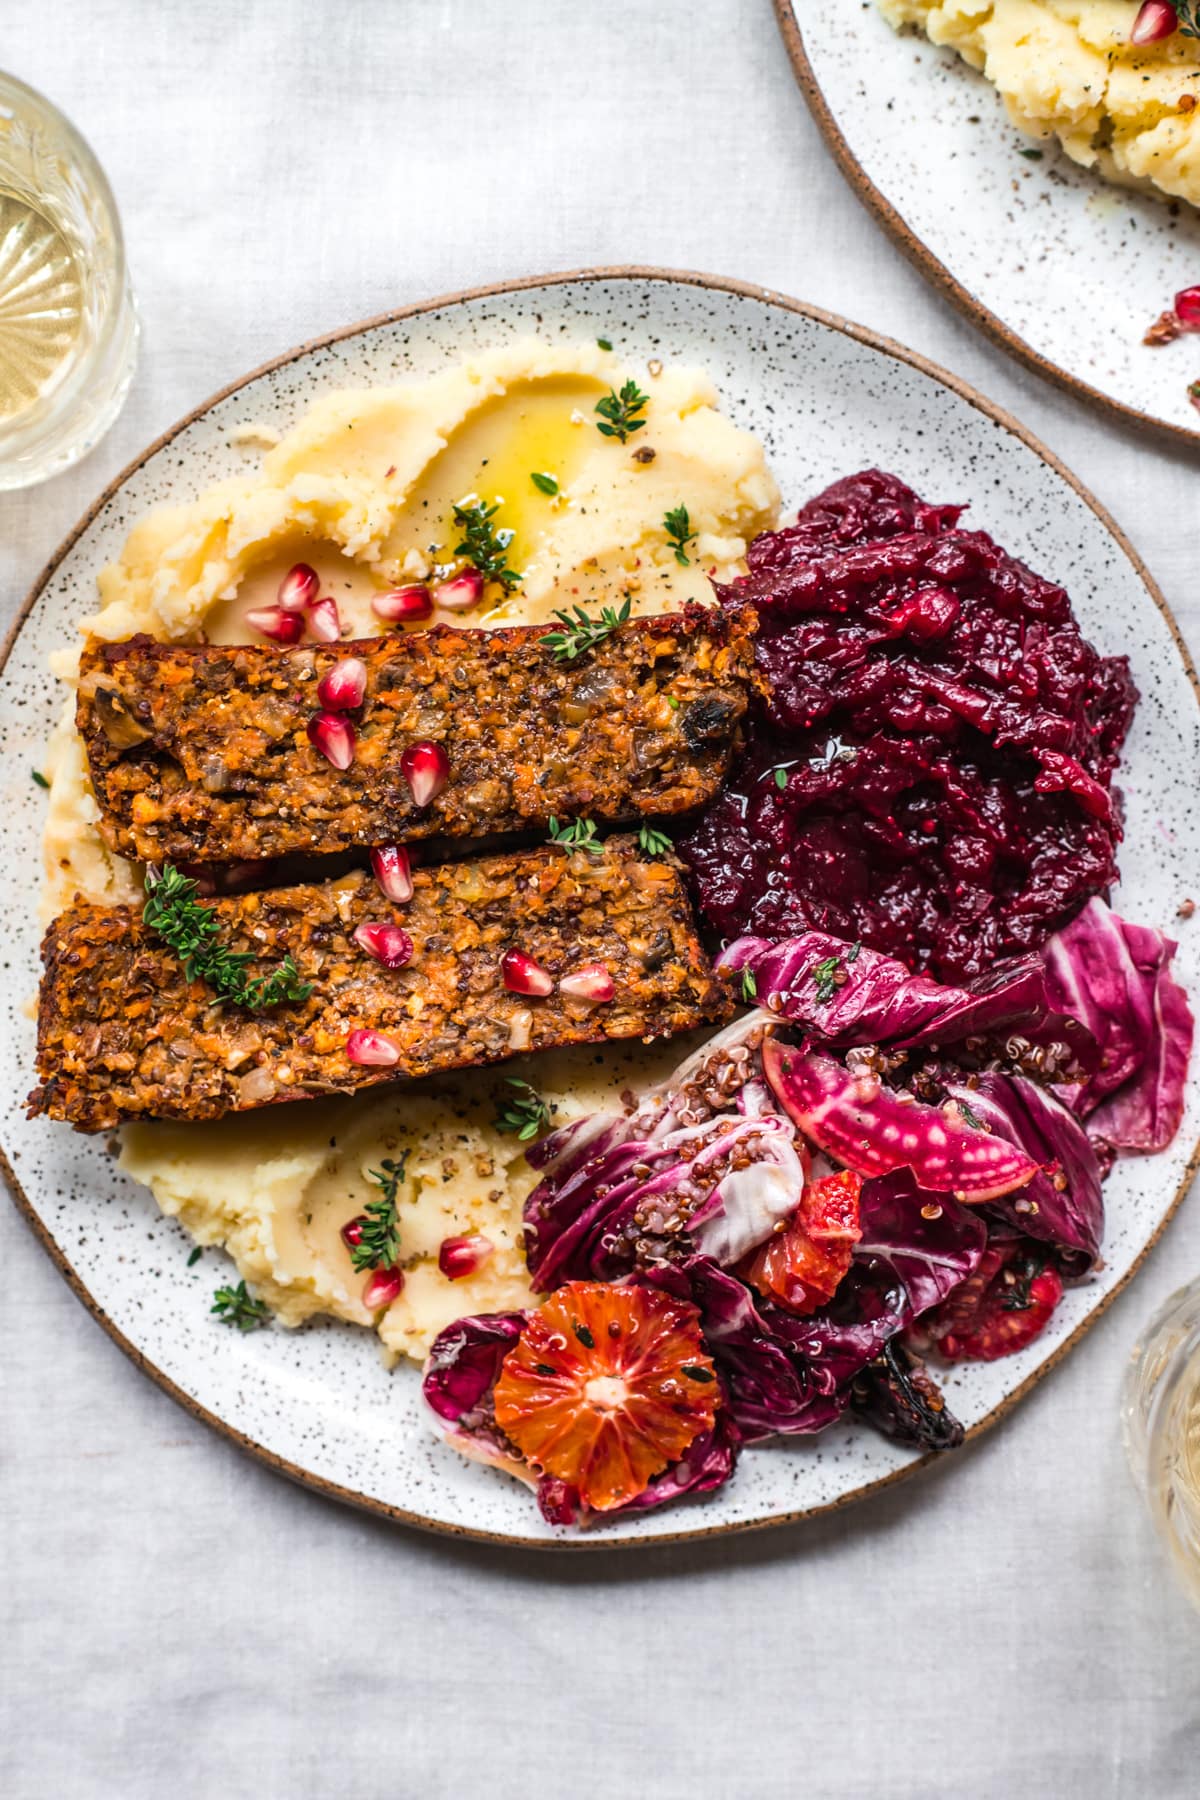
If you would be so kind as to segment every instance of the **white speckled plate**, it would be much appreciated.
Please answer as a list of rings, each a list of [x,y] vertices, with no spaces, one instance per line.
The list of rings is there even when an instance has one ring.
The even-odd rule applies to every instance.
[[[1187,205],[1121,189],[1073,163],[1051,140],[1034,161],[1019,154],[1034,147],[1010,122],[992,85],[951,50],[935,47],[918,34],[897,34],[870,0],[774,0],[780,25],[802,91],[844,174],[858,195],[909,258],[969,319],[1042,375],[1110,411],[1194,441],[1200,434],[1200,418],[1187,397],[1187,385],[1200,376],[1200,340],[1191,337],[1157,350],[1142,345],[1142,335],[1182,287],[1200,281],[1200,214]]]
[[[90,604],[96,570],[117,551],[131,521],[159,502],[181,500],[244,465],[231,435],[247,419],[288,428],[313,398],[330,389],[442,369],[463,352],[524,335],[608,337],[635,362],[655,356],[700,361],[714,376],[729,414],[762,436],[785,495],[795,503],[840,475],[874,463],[894,471],[934,499],[972,501],[970,519],[1071,589],[1084,628],[1104,652],[1128,651],[1143,696],[1123,775],[1130,821],[1119,904],[1136,919],[1171,929],[1179,899],[1200,892],[1200,840],[1194,815],[1200,786],[1200,720],[1193,674],[1164,605],[1126,542],[1089,494],[1013,421],[945,374],[899,347],[781,296],[705,276],[618,269],[550,277],[431,303],[298,350],[197,409],[118,479],[51,562],[13,633],[0,700],[0,778],[7,832],[0,893],[6,936],[0,1057],[7,1105],[3,1133],[14,1196],[77,1293],[137,1364],[198,1415],[297,1480],[390,1516],[445,1531],[537,1544],[654,1541],[763,1525],[841,1504],[918,1466],[919,1459],[868,1430],[842,1426],[816,1440],[746,1453],[734,1481],[714,1498],[573,1536],[542,1526],[526,1489],[460,1458],[433,1438],[420,1414],[416,1370],[384,1371],[368,1334],[331,1323],[239,1336],[209,1318],[209,1299],[222,1259],[210,1252],[190,1271],[184,1233],[159,1215],[149,1195],[116,1174],[102,1142],[22,1115],[20,1100],[32,1084],[34,1030],[26,1008],[37,979],[38,939],[31,872],[38,866],[42,797],[30,779],[57,708],[45,661]],[[1162,1157],[1122,1162],[1109,1184],[1105,1271],[1069,1294],[1046,1335],[1017,1358],[956,1370],[948,1385],[952,1407],[976,1431],[993,1420],[1078,1337],[1135,1269],[1186,1188],[1200,1117],[1200,1097],[1193,1087],[1183,1132]],[[1200,992],[1200,918],[1184,932],[1182,977]]]

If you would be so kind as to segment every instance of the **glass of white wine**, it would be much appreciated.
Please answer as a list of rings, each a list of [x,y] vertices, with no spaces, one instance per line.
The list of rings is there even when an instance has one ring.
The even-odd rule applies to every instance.
[[[115,420],[126,397],[136,363],[138,327],[118,212],[104,172],[81,134],[41,95],[10,75],[0,72],[0,490],[28,486],[69,466],[91,450]]]
[[[1200,1284],[1199,1280],[1173,1294],[1149,1323],[1133,1350],[1125,1381],[1122,1410],[1124,1438],[1131,1469],[1180,1576],[1194,1603],[1200,1608]]]

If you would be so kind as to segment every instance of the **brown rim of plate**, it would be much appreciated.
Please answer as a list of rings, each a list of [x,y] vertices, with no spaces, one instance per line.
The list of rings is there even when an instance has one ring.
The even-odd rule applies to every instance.
[[[787,310],[895,359],[945,386],[1032,451],[1079,495],[1130,561],[1169,628],[1199,706],[1200,683],[1182,635],[1165,600],[1138,553],[1103,506],[1045,445],[1010,415],[961,379],[889,338],[790,297],[756,285],[694,271],[631,265],[582,269],[514,279],[438,297],[383,314],[304,343],[218,391],[168,429],[115,477],[59,546],[34,583],[0,649],[0,673],[25,620],[77,540],[133,473],[191,424],[249,382],[318,350],[372,330],[470,301],[581,282],[636,281],[699,287]],[[537,1550],[638,1550],[761,1530],[835,1511],[900,1482],[942,1456],[935,1451],[831,1501],[759,1520],[732,1523],[639,1538],[608,1539],[583,1533],[550,1539],[479,1530],[434,1520],[342,1486],[286,1460],[207,1409],[156,1366],[131,1342],[100,1306],[29,1202],[2,1146],[0,1168],[22,1215],[74,1293],[129,1359],[188,1412],[269,1467],[312,1491],[385,1518],[449,1537]],[[1166,1212],[1126,1274],[1050,1356],[966,1434],[971,1442],[1004,1417],[1080,1340],[1133,1277],[1175,1213],[1200,1166],[1199,1142]]]
[[[1200,427],[1177,425],[1115,399],[1058,366],[1032,348],[962,284],[915,233],[867,175],[850,148],[824,96],[805,49],[791,0],[773,0],[777,21],[798,84],[809,109],[840,170],[857,197],[908,259],[944,298],[1003,349],[1064,392],[1078,396],[1107,415],[1113,422],[1131,424],[1148,433],[1169,435],[1176,443],[1200,444]]]

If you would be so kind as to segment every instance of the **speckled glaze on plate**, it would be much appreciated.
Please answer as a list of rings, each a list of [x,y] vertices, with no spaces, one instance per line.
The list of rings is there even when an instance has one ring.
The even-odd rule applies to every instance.
[[[1075,164],[1050,140],[1036,161],[1019,154],[1035,146],[1011,124],[996,90],[953,51],[934,46],[917,33],[897,34],[870,0],[774,0],[781,31],[802,92],[835,158],[857,195],[922,273],[974,323],[1038,373],[1111,413],[1194,442],[1200,439],[1200,418],[1187,397],[1187,385],[1200,376],[1200,341],[1190,338],[1158,350],[1142,345],[1142,335],[1182,287],[1200,281],[1200,214],[1190,206],[1119,188]]]
[[[21,1099],[32,1083],[33,1026],[27,1009],[39,962],[34,890],[43,797],[31,780],[58,704],[45,661],[91,604],[96,570],[117,551],[131,522],[156,503],[182,500],[246,465],[233,433],[246,420],[287,429],[319,393],[440,370],[464,352],[533,332],[549,338],[604,335],[636,363],[655,356],[703,363],[718,384],[726,411],[762,437],[786,497],[796,502],[840,475],[874,463],[893,470],[935,499],[971,500],[970,520],[1070,588],[1084,628],[1104,652],[1128,651],[1144,697],[1122,775],[1130,816],[1120,903],[1134,918],[1171,929],[1179,899],[1200,892],[1200,720],[1194,674],[1161,598],[1107,514],[1034,439],[972,391],[901,347],[779,295],[708,276],[649,270],[601,270],[539,278],[432,302],[301,348],[202,405],[118,478],[48,565],[11,636],[0,703],[0,776],[8,833],[0,889],[8,945],[2,973],[4,1140],[13,1195],[77,1294],[137,1364],[197,1415],[299,1482],[394,1518],[442,1531],[528,1544],[646,1543],[762,1526],[843,1504],[919,1467],[921,1459],[869,1431],[843,1425],[816,1439],[745,1453],[734,1481],[714,1498],[573,1535],[541,1524],[526,1488],[463,1460],[435,1439],[420,1412],[418,1372],[407,1366],[386,1374],[368,1334],[331,1322],[241,1336],[209,1318],[210,1295],[230,1266],[216,1251],[188,1269],[188,1239],[137,1186],[117,1175],[102,1141],[22,1118]],[[947,1384],[951,1406],[974,1432],[993,1422],[1075,1341],[1137,1266],[1187,1187],[1200,1117],[1200,1097],[1193,1083],[1184,1127],[1170,1152],[1120,1164],[1109,1185],[1105,1270],[1088,1286],[1071,1291],[1045,1336],[1016,1358],[956,1370]],[[1200,918],[1182,932],[1181,977],[1200,992]]]

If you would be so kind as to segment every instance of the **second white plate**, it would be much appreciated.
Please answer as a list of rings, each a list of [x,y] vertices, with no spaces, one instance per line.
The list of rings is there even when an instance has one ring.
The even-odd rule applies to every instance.
[[[920,36],[895,33],[870,0],[775,0],[780,25],[802,91],[843,172],[863,202],[921,271],[979,327],[1044,376],[1111,411],[1193,441],[1200,438],[1200,416],[1188,398],[1188,384],[1200,377],[1200,338],[1153,350],[1142,343],[1143,334],[1180,288],[1200,281],[1200,215],[1191,207],[1120,189],[1078,166],[1050,142],[1035,160],[1020,154],[1035,148],[1010,122],[995,89],[951,50],[937,48]]]

